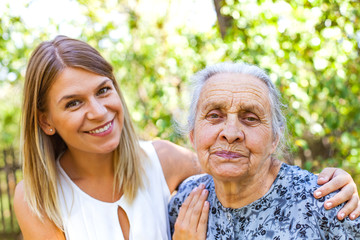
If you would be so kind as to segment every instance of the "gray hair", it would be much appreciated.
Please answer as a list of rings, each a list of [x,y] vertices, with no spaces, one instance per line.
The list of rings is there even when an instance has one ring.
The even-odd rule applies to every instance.
[[[194,128],[198,102],[200,97],[201,91],[207,80],[213,76],[220,73],[236,73],[247,74],[255,77],[263,81],[267,86],[269,90],[269,96],[271,109],[272,123],[272,129],[274,138],[279,138],[278,153],[282,152],[285,145],[284,134],[286,127],[286,119],[281,111],[284,106],[281,102],[281,96],[279,92],[270,78],[265,71],[256,66],[245,63],[239,63],[223,62],[208,67],[196,73],[192,78],[192,86],[193,90],[192,99],[190,107],[187,125],[185,131],[188,132],[192,131]]]

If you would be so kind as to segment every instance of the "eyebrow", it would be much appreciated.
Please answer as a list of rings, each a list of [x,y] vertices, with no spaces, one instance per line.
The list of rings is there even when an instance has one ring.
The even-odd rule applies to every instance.
[[[66,95],[61,98],[58,102],[59,104],[62,101],[75,98],[81,96],[77,94],[69,94],[71,95]],[[96,89],[98,89],[105,85],[106,85],[106,83],[110,81],[112,82],[112,80],[108,78],[106,79],[98,85]]]
[[[260,104],[256,104],[244,102],[242,102],[241,106],[238,107],[238,110],[248,112],[259,112],[263,114],[264,113],[264,109],[262,105]],[[207,102],[200,108],[207,111],[208,110],[211,108],[212,109],[223,109],[227,108],[228,104],[227,102],[217,101],[211,101],[211,100]]]
[[[206,102],[202,107],[201,105],[201,109],[208,110],[210,109],[208,108],[217,109],[223,109],[227,107],[225,106],[229,105],[225,102],[211,101]]]
[[[260,108],[260,104],[243,104],[240,108],[240,109],[245,111],[250,112],[258,111],[258,110],[262,111],[261,106]]]

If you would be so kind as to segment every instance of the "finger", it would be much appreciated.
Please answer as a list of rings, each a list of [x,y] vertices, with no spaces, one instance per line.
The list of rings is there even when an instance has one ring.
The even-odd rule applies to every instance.
[[[205,186],[203,184],[193,189],[192,191],[182,205],[180,210],[178,219],[176,220],[174,228],[175,228],[174,237],[174,239],[192,239],[192,237],[196,232],[196,227],[198,226],[190,225],[190,221],[194,204],[197,202],[201,192]]]
[[[201,216],[199,221],[198,230],[197,230],[199,238],[201,239],[205,239],[206,238],[207,228],[208,215],[209,211],[210,205],[208,201],[206,201],[203,206]]]
[[[346,201],[351,200],[354,194],[354,187],[350,185],[347,185],[343,187],[340,192],[339,192],[331,198],[326,201],[325,202],[324,204],[326,209],[330,209]],[[356,208],[356,206],[351,209],[351,210],[351,211]]]
[[[334,168],[326,168],[322,170],[318,175],[318,182],[316,182],[320,185],[321,185],[327,182],[332,178],[334,173],[335,173],[336,169]]]
[[[208,195],[208,192],[205,188],[203,191],[202,189],[201,195],[200,195],[198,200],[194,206],[193,209],[191,216],[190,222],[191,226],[196,226],[196,230],[198,227],[200,218],[201,218],[202,211],[203,207]]]
[[[357,208],[349,215],[351,216],[349,216],[351,220],[354,220],[360,216],[360,202],[358,199]]]
[[[186,213],[193,198],[196,191],[197,191],[197,187],[193,189],[189,195],[185,200],[181,206],[179,212],[179,214],[177,218],[176,222],[182,222],[184,220]]]
[[[357,208],[359,203],[359,199],[357,195],[354,194],[352,198],[346,203],[342,209],[340,209],[337,215],[338,219],[341,220],[342,220],[354,211],[356,211]]]
[[[315,189],[314,195],[317,199],[318,198],[328,195],[328,194],[337,190],[341,188],[345,185],[349,183],[348,181],[348,177],[346,175],[340,174],[342,175],[335,176],[328,182],[316,190]],[[349,196],[347,191],[347,198],[346,200],[350,199],[352,194],[354,193],[354,189]]]
[[[190,203],[184,218],[184,221],[188,221],[186,222],[190,223],[192,215],[194,214],[194,206],[197,204],[202,192],[204,188],[204,185],[202,184],[201,183],[194,193],[193,197]],[[196,225],[189,225],[193,228],[196,229]]]

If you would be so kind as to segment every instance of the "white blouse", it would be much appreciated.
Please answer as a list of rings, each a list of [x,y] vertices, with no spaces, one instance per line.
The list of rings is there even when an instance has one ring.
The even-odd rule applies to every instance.
[[[124,240],[118,217],[118,209],[119,205],[126,213],[130,224],[130,233],[129,238],[132,240],[140,240],[144,239],[151,240],[165,240],[170,239],[169,225],[168,221],[167,206],[170,197],[170,193],[156,152],[151,142],[140,142],[140,145],[148,155],[149,161],[145,161],[144,169],[146,174],[144,188],[139,189],[135,199],[133,203],[129,204],[124,197],[113,203],[103,202],[90,196],[79,188],[68,176],[57,160],[57,166],[60,180],[58,186],[58,190],[60,201],[60,205],[66,239],[69,240]]]

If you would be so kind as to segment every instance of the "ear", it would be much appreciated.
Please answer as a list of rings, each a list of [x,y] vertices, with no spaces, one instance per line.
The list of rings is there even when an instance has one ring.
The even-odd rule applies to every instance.
[[[277,135],[275,139],[273,139],[271,153],[272,155],[276,150],[280,140],[279,136]]]
[[[191,130],[189,134],[190,141],[193,148],[193,149],[197,149],[195,148],[194,137],[194,130]]]
[[[47,114],[43,112],[39,112],[38,114],[38,118],[39,124],[44,133],[48,135],[54,135],[56,131],[55,132],[55,128],[52,125],[49,119]]]

